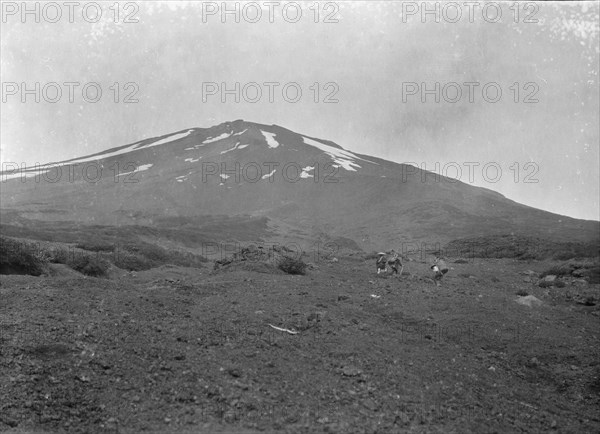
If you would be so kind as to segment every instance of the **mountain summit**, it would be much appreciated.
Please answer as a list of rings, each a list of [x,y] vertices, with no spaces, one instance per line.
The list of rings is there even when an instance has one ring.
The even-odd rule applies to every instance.
[[[561,216],[516,203],[493,191],[473,186],[407,165],[351,152],[333,142],[303,135],[279,126],[237,120],[208,128],[192,128],[114,148],[92,155],[32,168],[9,167],[2,174],[2,210],[30,221],[75,221],[84,224],[123,225],[135,224],[150,225],[158,218],[179,217],[193,220],[193,216],[226,215],[247,215],[267,218],[282,235],[301,237],[322,233],[349,238],[366,247],[410,241],[445,242],[460,237],[499,234],[516,234],[543,237],[559,241],[588,241],[598,236],[598,223]]]

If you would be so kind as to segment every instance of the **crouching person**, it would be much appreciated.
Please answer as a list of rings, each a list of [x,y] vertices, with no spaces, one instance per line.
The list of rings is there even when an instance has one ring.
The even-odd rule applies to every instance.
[[[449,269],[445,261],[441,258],[436,257],[433,265],[430,267],[434,273],[434,280],[437,286],[441,286],[441,281],[443,277],[447,273]]]

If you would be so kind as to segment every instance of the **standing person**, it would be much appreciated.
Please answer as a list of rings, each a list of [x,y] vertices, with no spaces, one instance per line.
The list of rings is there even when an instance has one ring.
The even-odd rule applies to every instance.
[[[392,274],[398,274],[398,267],[401,266],[401,270],[399,274],[401,275],[402,273],[403,265],[397,252],[393,249],[391,251],[391,258],[387,261],[390,266],[392,270]]]
[[[441,280],[446,273],[447,273],[449,269],[446,263],[442,258],[436,257],[433,264],[430,268],[434,271],[434,280],[437,286],[441,286]]]
[[[385,253],[381,252],[379,252],[377,262],[376,260],[377,274],[379,274],[383,270],[384,272],[387,271],[387,258]]]

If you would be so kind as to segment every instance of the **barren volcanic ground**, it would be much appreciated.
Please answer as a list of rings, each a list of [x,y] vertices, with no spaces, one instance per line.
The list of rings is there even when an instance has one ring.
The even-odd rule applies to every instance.
[[[585,299],[598,303],[599,285],[566,277],[564,288],[542,288],[523,271],[543,272],[552,262],[479,259],[461,265],[449,260],[452,268],[439,289],[428,280],[428,264],[417,259],[407,263],[403,277],[376,276],[373,261],[358,255],[341,257],[338,262],[320,261],[303,276],[251,271],[251,267],[234,267],[214,273],[211,263],[200,270],[168,266],[110,279],[91,278],[65,271],[49,277],[1,276],[0,430],[7,432],[96,432],[105,433],[162,432],[338,432],[437,432],[441,433],[526,432],[582,433],[600,431],[599,307],[582,304]],[[539,298],[543,304],[530,307],[516,302],[520,290]],[[298,333],[273,329],[269,324]]]

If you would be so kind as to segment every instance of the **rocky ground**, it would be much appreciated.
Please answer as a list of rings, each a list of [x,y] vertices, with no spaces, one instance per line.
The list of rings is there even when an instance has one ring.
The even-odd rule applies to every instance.
[[[200,269],[166,267],[104,279],[87,277],[59,268],[53,277],[0,276],[0,430],[4,432],[97,432],[101,433],[174,432],[289,432],[375,433],[418,432],[447,433],[522,432],[584,433],[600,431],[599,285],[574,278],[561,279],[566,286],[538,285],[538,277],[552,262],[522,262],[506,259],[473,260],[459,265],[450,260],[451,269],[440,288],[429,279],[428,264],[417,259],[406,264],[403,277],[376,276],[374,262],[357,255],[315,263],[304,276],[290,276],[268,267],[230,266],[214,271],[211,263]]]

